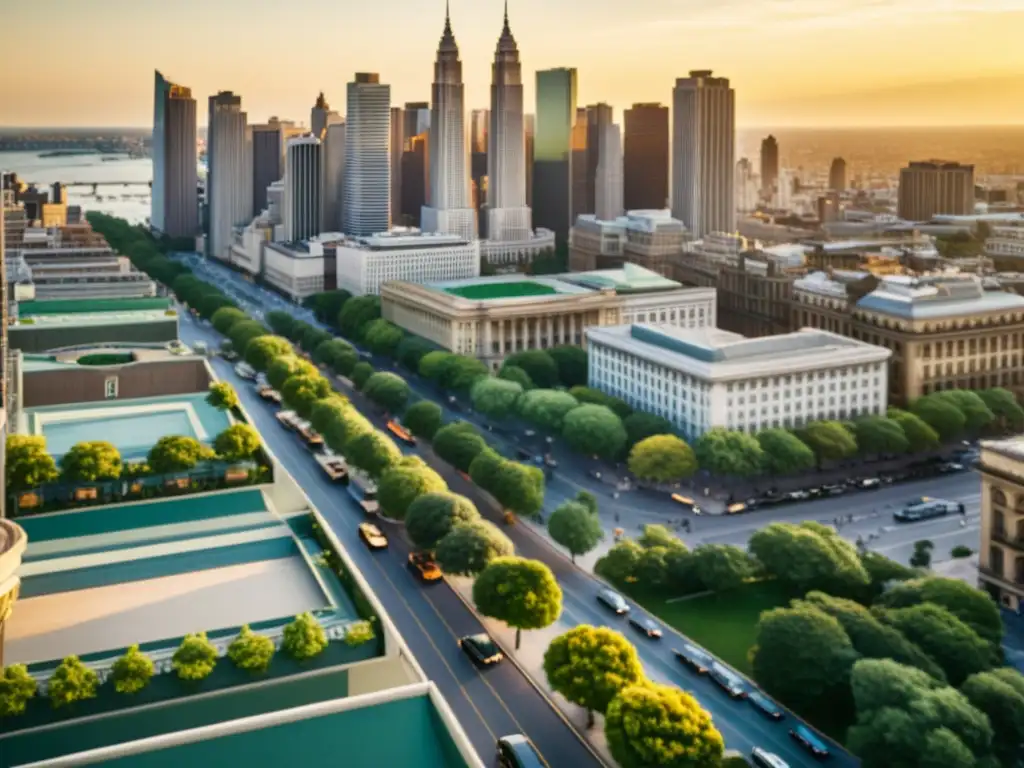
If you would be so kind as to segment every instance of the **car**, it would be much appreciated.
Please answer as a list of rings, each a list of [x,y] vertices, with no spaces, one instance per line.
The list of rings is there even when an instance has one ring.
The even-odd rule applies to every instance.
[[[644,634],[649,638],[656,639],[661,639],[663,633],[659,625],[650,618],[645,616],[634,616],[629,619],[629,624],[638,631]]]
[[[803,501],[811,498],[811,492],[808,490],[794,490],[785,495],[789,501]]]
[[[776,754],[767,751],[759,747],[754,747],[751,753],[751,760],[753,764],[759,768],[789,768],[789,764]]]
[[[549,764],[544,759],[530,739],[521,734],[500,737],[497,741],[497,757],[500,768],[549,768]]]
[[[558,461],[550,454],[545,454],[543,458],[544,464],[548,467],[553,469],[558,467]]]
[[[789,730],[790,736],[795,740],[815,757],[821,759],[827,758],[830,753],[825,741],[806,725],[800,724]]]
[[[742,699],[748,696],[747,685],[744,679],[730,669],[718,662],[713,662],[709,670],[709,677],[733,699]]]
[[[589,470],[588,475],[592,478],[598,480],[602,480],[602,473],[598,470]]]
[[[240,362],[235,365],[234,370],[235,372],[240,378],[248,380],[255,380],[256,376],[256,372],[254,368],[245,362]]]
[[[677,649],[673,649],[673,653],[679,661],[699,674],[703,674],[707,673],[714,662],[709,654],[696,646],[688,643],[684,643]]]
[[[692,499],[681,494],[673,493],[670,498],[674,502],[678,504],[688,511],[699,516],[702,512],[702,508]]]
[[[821,489],[824,495],[831,496],[843,495],[847,492],[847,488],[845,484],[839,483],[833,484],[825,484]]]
[[[387,549],[388,545],[388,541],[386,537],[377,526],[371,523],[365,522],[358,526],[359,535],[371,550]]]
[[[760,691],[751,691],[748,695],[748,700],[760,713],[769,718],[776,721],[784,719],[784,712],[775,702]]]
[[[597,601],[601,603],[614,612],[619,615],[624,615],[630,612],[630,608],[621,595],[609,589],[601,589],[596,596]]]
[[[408,559],[408,564],[410,568],[419,579],[426,583],[435,583],[441,581],[443,576],[442,571],[428,554],[414,552],[409,554]]]
[[[505,656],[493,640],[485,633],[463,636],[458,641],[459,646],[474,663],[480,666],[492,666],[502,661]]]
[[[880,488],[882,484],[882,479],[875,477],[870,477],[868,478],[863,478],[859,479],[854,482],[854,487],[863,490],[876,490]]]
[[[963,471],[965,467],[962,463],[951,461],[939,465],[939,472],[943,474],[949,474]]]
[[[533,453],[527,449],[521,448],[516,449],[516,455],[519,460],[529,461],[533,459]]]

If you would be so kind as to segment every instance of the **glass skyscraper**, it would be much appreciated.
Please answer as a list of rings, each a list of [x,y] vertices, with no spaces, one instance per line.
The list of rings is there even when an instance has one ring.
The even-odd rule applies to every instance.
[[[536,107],[533,164],[533,209],[534,225],[555,231],[557,242],[566,243],[572,222],[572,131],[577,109],[577,72],[575,68],[559,68],[536,72]]]

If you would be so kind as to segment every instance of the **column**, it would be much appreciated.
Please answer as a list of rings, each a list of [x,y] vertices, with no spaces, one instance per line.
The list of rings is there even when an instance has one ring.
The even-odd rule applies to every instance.
[[[517,336],[517,319],[513,317],[509,322],[510,326],[511,348],[511,352],[514,353],[518,351]]]
[[[556,318],[557,328],[557,340],[560,345],[564,344],[564,316],[559,314]]]
[[[504,319],[497,320],[499,340],[499,354],[503,356],[506,355],[506,350],[505,323]]]
[[[576,345],[575,337],[576,331],[576,313],[569,314],[569,345]]]
[[[534,319],[535,345],[535,349],[542,349],[542,335],[541,331],[542,325],[542,320],[539,316]]]
[[[555,342],[553,334],[553,320],[550,315],[546,317],[546,334],[547,342],[549,347],[555,346]]]
[[[484,347],[482,356],[489,357],[493,354],[492,325],[489,317],[485,317],[482,322],[483,330],[483,345]]]

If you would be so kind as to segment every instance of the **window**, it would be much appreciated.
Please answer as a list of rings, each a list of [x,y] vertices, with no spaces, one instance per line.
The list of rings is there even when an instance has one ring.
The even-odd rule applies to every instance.
[[[118,396],[118,377],[114,376],[110,376],[105,379],[104,385],[105,399],[116,399]]]

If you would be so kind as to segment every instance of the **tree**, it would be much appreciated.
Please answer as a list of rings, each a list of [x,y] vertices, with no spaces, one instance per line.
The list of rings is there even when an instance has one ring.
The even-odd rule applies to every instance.
[[[442,367],[440,384],[444,389],[452,391],[467,391],[481,378],[489,375],[489,369],[487,365],[477,358],[460,355],[451,355]]]
[[[409,507],[419,496],[429,493],[440,493],[448,490],[445,480],[417,456],[405,458],[383,473],[378,484],[378,499],[383,513],[392,519],[401,521],[405,519]]]
[[[884,607],[901,608],[924,603],[933,603],[944,607],[995,646],[1002,644],[1003,624],[999,609],[988,593],[958,579],[934,577],[926,577],[905,581],[889,588],[878,603]]]
[[[406,512],[405,523],[407,532],[414,545],[421,550],[433,550],[439,541],[443,538],[457,525],[476,521],[480,519],[480,515],[475,505],[466,497],[448,492],[429,492],[421,495],[410,504]]]
[[[95,697],[99,682],[96,672],[82,663],[78,656],[67,656],[59,665],[48,682],[48,695],[54,708],[58,708]]]
[[[519,384],[523,391],[527,391],[536,387],[527,373],[521,368],[514,366],[504,365],[499,372],[498,378],[504,380]]]
[[[420,361],[428,353],[437,349],[435,344],[419,336],[408,334],[401,341],[395,351],[394,357],[404,367],[414,372],[418,371]]]
[[[292,315],[283,311],[275,310],[265,314],[264,318],[273,332],[278,335],[288,337],[296,322]]]
[[[481,573],[495,558],[513,555],[514,546],[509,538],[493,523],[481,519],[454,525],[450,532],[438,541],[435,552],[437,563],[444,572],[455,575],[472,576]]]
[[[798,712],[804,714],[834,711],[833,697],[841,700],[851,667],[858,657],[849,639],[838,620],[808,605],[788,608],[777,608],[762,613],[756,628],[756,642],[750,653],[754,678],[770,694],[777,697]]]
[[[1006,389],[997,387],[985,390],[975,391],[978,396],[994,415],[996,426],[1002,431],[1013,431],[1018,432],[1024,428],[1024,408],[1021,407],[1013,393]]]
[[[330,325],[336,324],[340,312],[347,301],[352,298],[352,294],[343,288],[319,293],[307,298],[304,303],[313,311],[315,316],[320,322]]]
[[[860,603],[869,604],[874,600],[888,587],[893,583],[913,579],[920,575],[917,571],[876,552],[868,551],[860,551],[860,558],[861,562],[869,578],[869,583],[857,598]]]
[[[211,323],[218,332],[224,335],[228,335],[233,326],[239,322],[248,321],[248,316],[238,308],[234,307],[223,307],[215,312],[211,319]]]
[[[294,620],[284,628],[281,648],[296,660],[302,661],[316,656],[326,649],[328,641],[324,630],[311,613],[306,612],[296,616]]]
[[[244,320],[244,321],[233,324],[227,334],[235,349],[244,354],[250,341],[268,334],[267,329],[260,323],[254,320]]]
[[[568,445],[578,452],[597,455],[609,459],[619,456],[626,444],[627,434],[620,418],[609,407],[585,403],[566,414],[563,422],[562,435]]]
[[[929,540],[919,540],[914,543],[914,549],[909,561],[911,567],[928,569],[930,567],[931,561],[931,553],[934,548],[934,544]]]
[[[541,469],[518,462],[506,460],[499,457],[498,473],[484,485],[478,481],[479,470],[474,474],[474,468],[483,455],[493,453],[488,449],[480,454],[470,467],[470,475],[473,481],[492,494],[504,508],[524,517],[532,517],[537,515],[543,507],[544,497],[544,475]]]
[[[36,695],[37,684],[34,678],[29,674],[26,666],[22,664],[12,664],[0,669],[0,716],[5,718],[15,715],[23,714],[29,701]]]
[[[623,688],[609,704],[604,727],[609,749],[618,765],[624,768],[719,768],[724,750],[724,740],[713,724],[711,717],[691,695],[675,687],[645,681]]]
[[[254,672],[265,672],[269,667],[275,651],[274,642],[268,637],[252,632],[248,624],[243,625],[238,636],[233,640],[228,649],[227,654],[231,661],[240,669]]]
[[[331,368],[337,375],[351,377],[356,366],[360,364],[360,358],[357,352],[353,349],[338,352],[331,363]]]
[[[562,591],[550,569],[542,562],[519,557],[508,556],[493,559],[476,578],[473,585],[473,600],[478,610],[485,616],[499,620],[516,629],[515,649],[519,650],[522,630],[539,629],[549,626],[557,620],[562,610]]]
[[[239,406],[239,399],[237,393],[234,388],[229,382],[223,381],[210,383],[208,394],[205,400],[210,405],[218,410],[225,411],[231,410]]]
[[[330,395],[333,391],[329,381],[320,374],[297,374],[286,380],[280,389],[280,393],[285,403],[303,419],[308,418],[315,402]]]
[[[713,428],[700,437],[694,448],[699,465],[713,474],[724,477],[750,478],[758,475],[764,462],[764,454],[758,442],[752,435],[722,428]]]
[[[361,391],[367,382],[374,374],[374,370],[369,363],[363,361],[356,364],[349,375],[354,387],[357,391]]]
[[[552,388],[557,386],[560,382],[558,367],[553,358],[545,350],[526,350],[509,355],[503,364],[518,367],[524,370],[537,387],[544,388]]]
[[[280,390],[286,381],[294,376],[316,376],[320,373],[313,364],[297,356],[292,355],[276,359],[268,368],[266,374],[268,384],[276,390]]]
[[[595,512],[579,501],[567,501],[560,505],[551,513],[547,523],[548,530],[553,540],[569,550],[573,564],[577,555],[581,555],[593,550],[604,537],[603,529],[599,518]]]
[[[623,539],[613,545],[608,552],[597,560],[594,567],[595,574],[621,588],[626,588],[632,583],[637,581],[637,573],[644,550],[632,539]]]
[[[442,374],[455,356],[451,353],[441,350],[437,350],[426,353],[420,360],[418,370],[420,376],[433,382],[436,384],[441,385]]]
[[[5,471],[8,488],[12,490],[24,490],[34,488],[57,479],[59,475],[55,461],[46,450],[46,441],[43,435],[7,435],[6,442]]]
[[[961,687],[961,692],[972,705],[987,716],[992,726],[994,751],[1001,765],[1015,765],[1019,760],[1020,746],[1024,741],[1024,678],[1017,670],[1006,667],[987,672],[983,672],[970,676]]]
[[[840,461],[853,457],[857,452],[857,444],[854,436],[843,423],[836,421],[817,421],[807,424],[800,432],[798,437],[814,452],[819,464],[826,461]]]
[[[290,340],[296,344],[300,345],[307,334],[315,330],[313,326],[303,321],[296,320],[288,333],[284,334]]]
[[[433,448],[439,457],[462,472],[468,472],[475,458],[487,447],[487,443],[472,424],[464,421],[456,421],[439,428],[433,437]]]
[[[635,444],[629,454],[628,463],[629,470],[639,479],[661,483],[675,482],[692,476],[698,467],[693,449],[681,439],[671,434],[663,434],[648,437]]]
[[[931,657],[943,670],[951,685],[958,686],[972,674],[988,670],[994,666],[995,656],[993,648],[969,626],[944,607],[931,603],[924,603],[905,608],[887,610],[881,613],[882,620],[892,626]]]
[[[215,452],[223,459],[230,462],[239,462],[251,459],[261,446],[260,434],[251,425],[238,423],[230,426],[216,436],[213,446]]]
[[[958,438],[966,430],[967,420],[963,412],[953,403],[948,400],[937,398],[932,394],[919,398],[912,403],[911,411],[934,430],[941,441],[948,442]]]
[[[931,397],[949,402],[959,409],[965,418],[965,426],[967,431],[976,434],[984,429],[995,420],[995,415],[976,392],[969,390],[952,389],[935,392]]]
[[[389,372],[378,372],[371,375],[366,381],[362,388],[363,394],[372,401],[388,411],[397,412],[403,409],[409,398],[411,391],[406,381],[396,374]]]
[[[707,589],[716,592],[723,592],[742,586],[753,573],[753,563],[745,551],[734,545],[710,543],[697,546],[690,555],[692,566]]]
[[[627,433],[627,446],[633,446],[651,436],[672,434],[674,430],[673,424],[663,417],[636,410],[622,420]]]
[[[567,388],[587,384],[589,369],[587,352],[579,346],[556,346],[547,350],[548,356],[555,362],[558,378],[562,385]]]
[[[381,305],[379,296],[368,295],[353,298],[344,303],[338,315],[337,324],[342,335],[356,341],[362,340],[364,331],[371,322],[381,317]]]
[[[938,433],[928,424],[914,413],[896,408],[890,408],[887,414],[888,418],[899,425],[908,441],[908,451],[912,453],[921,453],[938,448],[940,441]]]
[[[62,476],[66,482],[75,483],[118,479],[122,472],[122,460],[119,452],[115,446],[106,441],[88,441],[75,444],[62,456],[60,461]]]
[[[768,428],[757,433],[756,438],[763,452],[765,473],[769,475],[789,475],[802,473],[814,468],[816,464],[815,454],[806,444],[790,431],[777,428]]]
[[[213,454],[211,450],[192,437],[188,436],[171,436],[161,437],[148,453],[147,462],[153,472],[160,474],[167,473],[182,472],[192,469],[200,461],[212,458]]]
[[[579,625],[552,640],[544,656],[544,672],[551,688],[587,711],[589,728],[593,726],[593,712],[605,713],[613,699],[624,689],[644,679],[644,673],[635,648],[618,632],[602,627]]]
[[[113,681],[115,689],[118,693],[134,694],[145,688],[149,683],[154,673],[154,665],[151,659],[139,650],[139,645],[133,645],[113,664],[111,677]]]
[[[358,357],[353,347],[347,342],[338,338],[330,338],[319,343],[314,349],[312,353],[312,358],[315,363],[319,365],[326,365],[334,369],[340,360],[350,355],[354,355]]]
[[[854,594],[868,586],[868,575],[854,546],[837,534],[835,530],[816,522],[808,521],[794,525],[789,523],[773,523],[755,532],[749,539],[750,553],[764,566],[765,570],[795,592],[802,594],[811,589],[819,589],[830,594],[843,596]]]
[[[199,681],[204,679],[212,673],[217,661],[217,649],[208,639],[205,631],[193,634],[186,635],[172,657],[172,666],[179,679],[189,681]]]
[[[365,472],[372,478],[380,478],[387,469],[396,464],[402,459],[402,452],[389,437],[377,430],[359,433],[347,441],[343,452],[349,463]]]
[[[430,400],[420,400],[407,408],[403,417],[403,424],[415,436],[429,441],[433,440],[442,423],[442,412],[440,406]]]
[[[854,433],[859,452],[865,456],[888,456],[906,453],[910,444],[899,423],[881,416],[865,416],[854,421]]]
[[[244,360],[256,370],[265,372],[275,360],[285,356],[290,356],[294,354],[291,342],[281,336],[263,335],[252,339],[244,348]]]
[[[516,402],[523,393],[522,386],[514,382],[499,378],[487,377],[478,380],[471,389],[471,397],[474,409],[491,418],[502,420],[514,411]]]
[[[320,328],[310,325],[303,327],[299,342],[303,350],[311,354],[320,346],[324,343],[333,339],[332,335],[328,332]]]
[[[393,357],[404,335],[404,330],[382,318],[378,318],[367,325],[363,333],[363,338],[366,345],[373,353]]]
[[[520,414],[523,418],[542,429],[549,431],[561,431],[564,419],[568,413],[580,405],[572,396],[567,393],[549,389],[533,389],[523,394],[518,401],[517,407]]]

